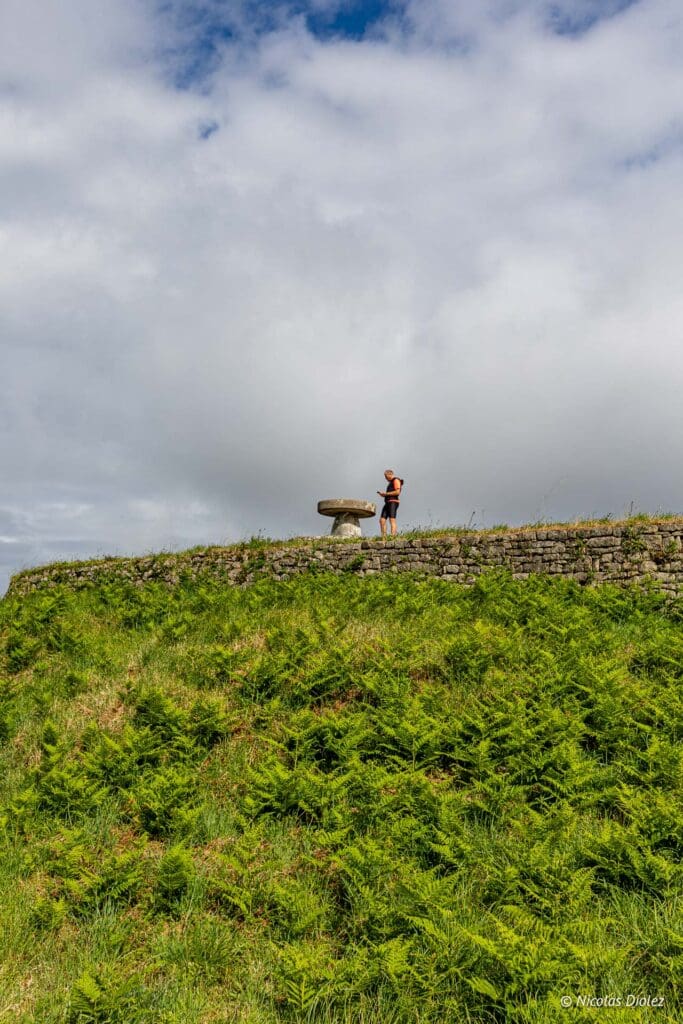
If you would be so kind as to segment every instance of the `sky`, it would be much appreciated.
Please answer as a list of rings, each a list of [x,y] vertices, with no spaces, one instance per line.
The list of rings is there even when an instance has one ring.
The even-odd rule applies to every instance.
[[[387,467],[406,479],[398,526],[496,525],[683,509],[683,288],[683,8],[678,0],[258,0],[4,0],[0,8],[0,594],[13,571],[52,560],[171,550],[250,538],[324,534],[331,524],[315,512],[321,497],[375,498]]]

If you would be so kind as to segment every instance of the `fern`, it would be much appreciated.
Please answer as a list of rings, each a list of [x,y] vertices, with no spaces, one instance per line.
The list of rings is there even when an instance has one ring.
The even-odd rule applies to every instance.
[[[155,893],[155,901],[158,909],[167,910],[175,908],[179,902],[189,891],[196,877],[196,871],[191,852],[180,846],[173,846],[165,853],[158,865]]]
[[[145,776],[142,780],[131,792],[132,816],[146,834],[152,837],[169,836],[178,831],[183,831],[196,818],[197,809],[194,805],[197,799],[196,782],[194,775],[188,768],[171,766]]]
[[[143,984],[134,977],[125,980],[115,977],[106,977],[100,972],[85,972],[72,987],[69,995],[66,1017],[67,1024],[141,1024],[149,1019],[148,1009],[151,1003],[150,994]]]
[[[330,986],[331,972],[329,965],[324,962],[321,949],[303,944],[282,946],[278,951],[279,984],[288,1015],[298,1022],[311,1014],[316,1003],[322,1000]]]

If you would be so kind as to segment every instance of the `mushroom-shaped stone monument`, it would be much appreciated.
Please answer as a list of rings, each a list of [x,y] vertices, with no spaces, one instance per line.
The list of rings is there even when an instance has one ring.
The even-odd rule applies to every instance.
[[[376,507],[374,503],[360,500],[359,499],[327,499],[318,502],[318,512],[322,515],[334,517],[331,533],[332,537],[361,537],[360,519],[374,516],[376,512]]]

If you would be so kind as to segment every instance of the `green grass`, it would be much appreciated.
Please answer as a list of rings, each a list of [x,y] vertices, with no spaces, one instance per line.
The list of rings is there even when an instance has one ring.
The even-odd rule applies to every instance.
[[[683,970],[683,631],[683,602],[641,590],[583,589],[572,581],[483,575],[472,588],[387,575],[368,579],[321,574],[238,589],[205,582],[174,588],[113,584],[75,593],[63,587],[0,601],[0,1021],[72,1024],[342,1022],[368,1024],[513,1022],[683,1020],[676,980]],[[563,994],[664,996],[665,1009],[561,1010],[559,999]]]

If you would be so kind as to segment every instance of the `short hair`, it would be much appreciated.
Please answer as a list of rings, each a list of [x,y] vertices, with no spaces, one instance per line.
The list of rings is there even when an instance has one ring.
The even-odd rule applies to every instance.
[[[394,473],[394,470],[392,469],[385,469],[385,474],[388,473],[390,473],[393,477]]]

